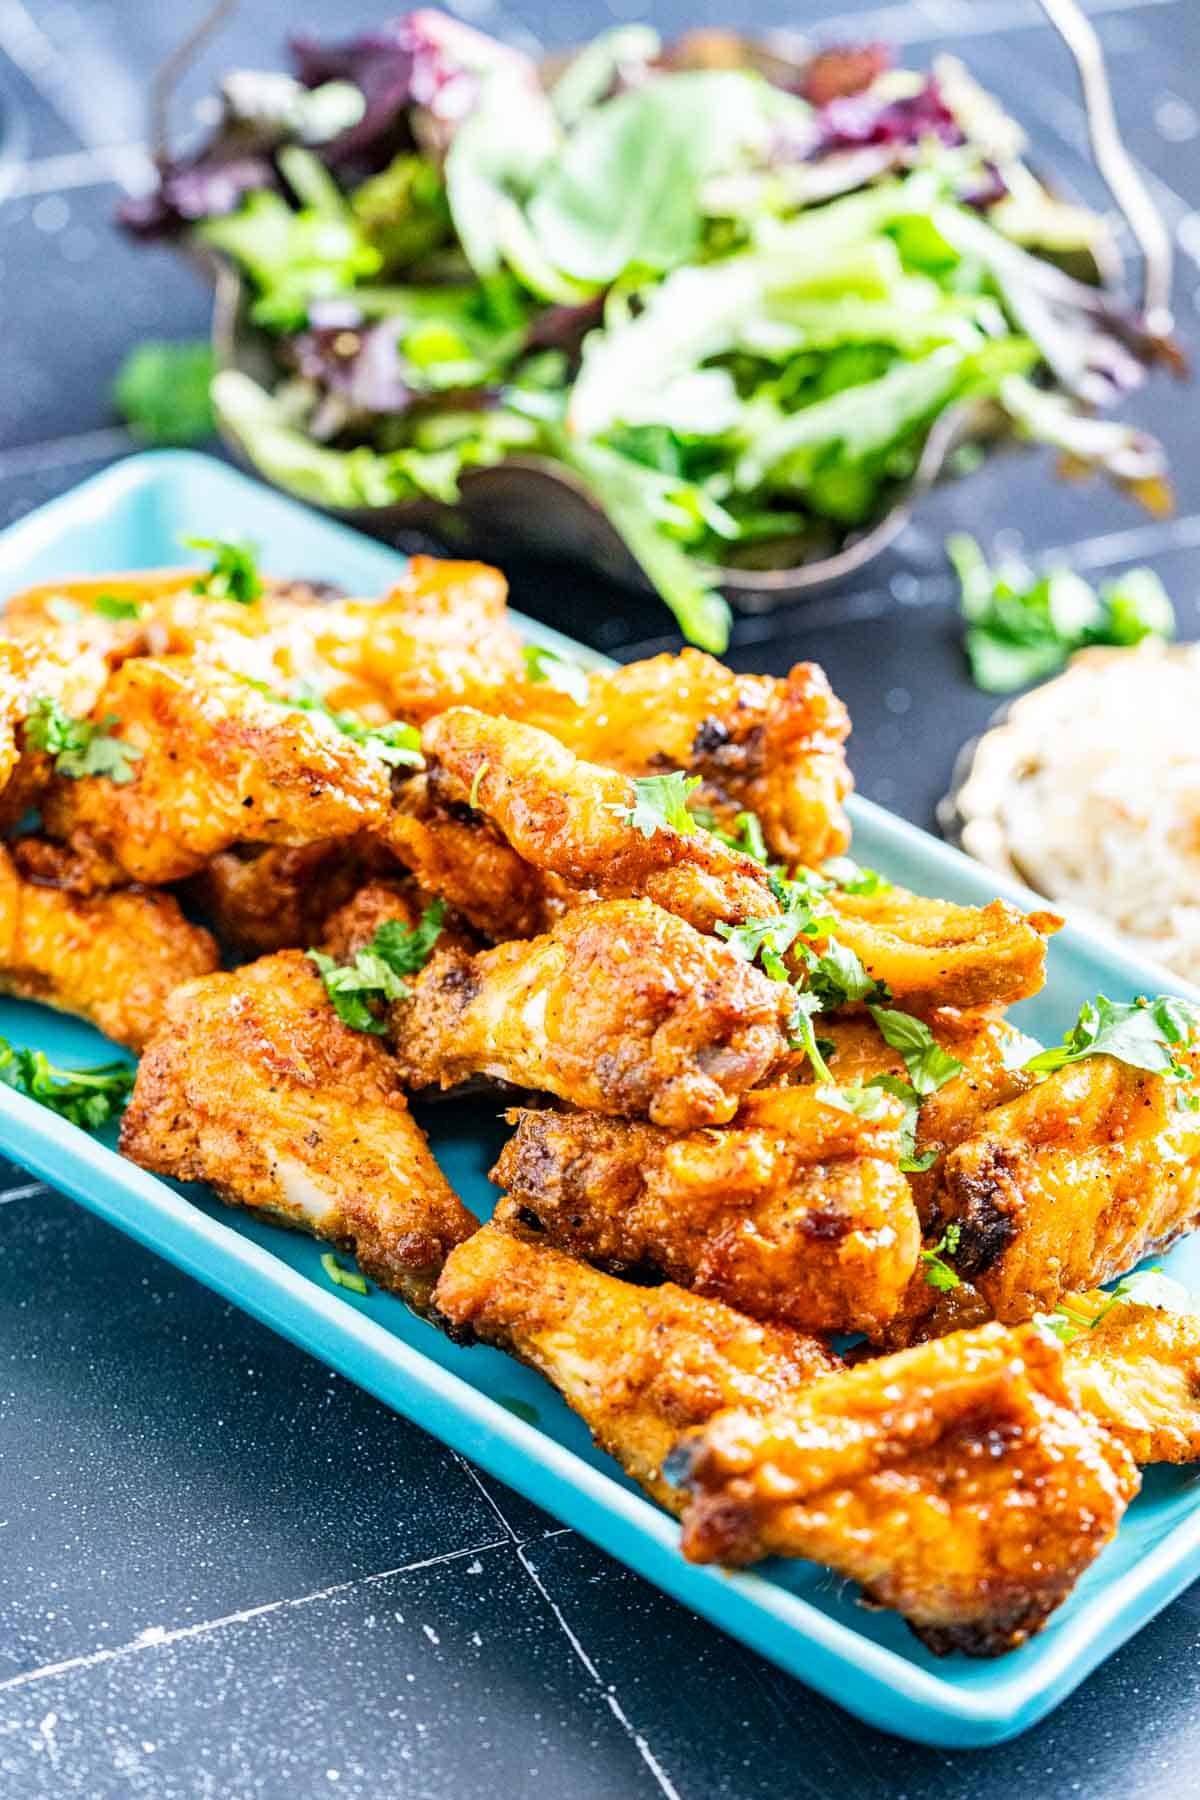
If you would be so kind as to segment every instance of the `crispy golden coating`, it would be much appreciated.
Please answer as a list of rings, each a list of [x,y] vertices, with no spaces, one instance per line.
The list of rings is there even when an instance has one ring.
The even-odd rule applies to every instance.
[[[727,850],[709,834],[699,830],[686,835],[664,827],[647,836],[629,821],[635,798],[629,778],[580,759],[550,735],[531,726],[466,708],[454,708],[432,720],[423,731],[422,746],[432,766],[430,787],[446,802],[472,805],[492,821],[509,845],[531,866],[559,877],[574,888],[612,898],[638,895],[650,898],[707,932],[720,920],[736,921],[780,910],[766,885],[765,871],[751,859]]]
[[[212,975],[178,989],[168,1005],[166,1024],[143,1057],[121,1135],[121,1151],[141,1166],[178,1179],[209,1181],[223,1199],[313,1233],[356,1257],[366,1274],[419,1308],[425,1305],[447,1251],[468,1236],[477,1223],[447,1185],[399,1088],[391,1060],[376,1038],[341,1024],[310,961],[299,951],[285,951],[232,972]]]
[[[320,942],[327,918],[351,898],[378,860],[378,849],[361,839],[336,839],[297,847],[254,845],[239,845],[215,855],[189,883],[188,894],[224,944],[238,957],[265,955],[284,948],[307,948]]]
[[[602,1112],[643,1117],[679,1128],[728,1122],[745,1091],[762,1080],[787,1054],[785,1027],[791,1004],[788,989],[735,958],[719,940],[707,938],[648,901],[613,901],[573,911],[539,939],[507,943],[473,957],[439,950],[412,984],[411,997],[392,1008],[392,1031],[403,1080],[414,1086],[453,1086],[476,1074],[554,1094],[561,1099]]]
[[[55,778],[45,796],[42,814],[47,835],[64,843],[97,884],[136,881],[159,884],[196,874],[213,855],[246,841],[299,846],[386,827],[391,805],[389,770],[378,758],[317,714],[280,707],[243,681],[190,659],[134,659],[122,665],[101,694],[95,716],[116,716],[115,733],[140,752],[131,781],[119,784],[105,777]]]
[[[117,892],[88,898],[29,882],[22,877],[7,850],[0,848],[0,992],[34,1000],[86,1019],[112,1039],[136,1051],[160,1028],[169,994],[181,984],[218,967],[217,947],[208,932],[186,921],[173,897],[142,892]]]
[[[93,651],[72,629],[62,629],[49,636],[22,643],[0,638],[0,829],[9,830],[37,803],[52,774],[51,757],[28,746],[22,726],[40,696],[56,701],[71,716],[87,716],[104,686],[107,672],[103,657]]]
[[[788,865],[818,863],[845,850],[850,831],[841,805],[852,786],[843,748],[850,721],[818,666],[798,663],[786,678],[738,674],[699,650],[687,648],[677,655],[666,654],[589,676],[587,699],[582,705],[547,684],[523,686],[506,699],[501,709],[551,733],[580,757],[632,776],[681,769],[702,779],[696,798],[730,828],[741,809],[758,814],[771,853]]]
[[[989,1656],[1014,1648],[1036,1632],[1113,1535],[1139,1480],[1126,1451],[1074,1408],[1062,1374],[1060,1350],[1031,1327],[1015,1332],[987,1325],[833,1375],[769,1414],[747,1409],[725,1412],[682,1442],[670,1468],[679,1469],[693,1496],[684,1518],[683,1553],[693,1560],[743,1564],[774,1554],[811,1558],[860,1583],[869,1601],[898,1610],[933,1651]]]
[[[678,1511],[681,1496],[661,1475],[662,1464],[681,1429],[703,1423],[724,1406],[765,1409],[782,1403],[840,1365],[824,1344],[787,1326],[758,1324],[723,1305],[668,1284],[641,1288],[594,1270],[546,1244],[489,1224],[449,1256],[432,1304],[456,1330],[507,1350],[545,1376],[584,1419],[596,1441],[661,1504]]]
[[[1179,1083],[1100,1055],[1059,1070],[1018,1097],[984,1115],[980,1128],[947,1155],[938,1202],[943,1218],[960,1228],[953,1267],[979,1290],[997,1318],[1011,1324],[1053,1307],[1065,1291],[1094,1287],[1128,1271],[1149,1254],[1165,1248],[1200,1219],[1200,1113],[1177,1109]]]
[[[582,1113],[527,1111],[509,1115],[519,1126],[490,1177],[507,1192],[496,1217],[535,1220],[557,1246],[615,1271],[651,1266],[682,1286],[718,1298],[757,1318],[782,1320],[807,1331],[877,1331],[894,1314],[917,1264],[921,1231],[908,1183],[898,1167],[901,1103],[888,1101],[883,1119],[869,1122],[828,1105],[811,1089],[757,1090],[746,1096],[731,1126],[674,1134],[651,1124]]]
[[[1050,913],[1024,914],[1000,899],[982,908],[963,906],[893,888],[870,896],[833,892],[826,899],[837,920],[836,938],[858,954],[870,975],[889,986],[897,1006],[917,1013],[944,1006],[966,1009],[1012,1004],[1039,991],[1044,983],[1045,938],[1061,927],[1062,921]]]
[[[555,896],[553,879],[523,860],[481,815],[464,806],[443,806],[432,796],[426,776],[416,775],[401,788],[388,828],[388,846],[428,892],[438,894],[488,939],[495,942],[533,936],[549,927],[566,907]]]
[[[377,877],[367,882],[343,905],[326,920],[319,946],[339,962],[351,962],[358,952],[368,947],[381,926],[397,922],[410,930],[417,927],[432,898],[408,879]],[[479,949],[479,941],[450,913],[445,911],[437,943],[439,947],[458,949],[470,955]]]
[[[1091,1315],[1097,1322],[1079,1332],[1065,1347],[1064,1376],[1077,1404],[1122,1443],[1137,1463],[1184,1463],[1200,1460],[1200,1314],[1171,1312],[1125,1299],[1113,1305],[1112,1295],[1099,1290],[1065,1297],[1073,1320]]]

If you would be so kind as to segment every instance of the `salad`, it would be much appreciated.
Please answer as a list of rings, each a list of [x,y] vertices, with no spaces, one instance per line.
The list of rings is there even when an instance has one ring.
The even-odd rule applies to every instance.
[[[1157,510],[1170,503],[1160,447],[1134,426],[1096,416],[1172,349],[1092,280],[1107,230],[1101,217],[1052,195],[1022,162],[1023,133],[953,58],[939,57],[928,75],[896,67],[882,45],[827,50],[803,64],[777,62],[722,34],[699,34],[667,49],[645,25],[617,27],[550,72],[520,53],[436,11],[417,11],[344,43],[293,40],[293,74],[236,70],[224,80],[220,124],[202,147],[162,167],[156,189],[124,207],[125,227],[145,239],[181,238],[235,264],[245,281],[251,327],[270,344],[273,376],[264,384],[233,368],[217,373],[211,395],[218,419],[267,478],[308,499],[344,510],[430,499],[453,505],[469,471],[516,457],[551,459],[592,494],[692,641],[719,653],[730,629],[721,570],[793,566],[830,552],[879,519],[914,472],[932,425],[969,402],[1012,435],[1054,445],[1070,472],[1103,470]]]

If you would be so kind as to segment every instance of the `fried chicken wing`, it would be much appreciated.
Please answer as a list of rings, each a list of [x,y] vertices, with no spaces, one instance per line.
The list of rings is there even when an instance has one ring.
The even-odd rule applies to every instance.
[[[328,840],[301,846],[238,845],[215,855],[187,885],[190,898],[228,948],[239,957],[260,956],[285,948],[308,948],[320,941],[328,917],[352,898],[379,861],[378,849],[360,838]]]
[[[1064,1375],[1078,1407],[1091,1415],[1126,1447],[1136,1463],[1186,1463],[1200,1460],[1200,1314],[1173,1312],[1129,1298],[1115,1302],[1112,1294],[1097,1290],[1068,1296],[1060,1303],[1072,1322],[1091,1319],[1065,1346]]]
[[[841,804],[852,787],[843,748],[850,727],[846,711],[816,664],[797,664],[786,678],[738,674],[699,650],[686,648],[678,655],[667,654],[590,675],[583,704],[547,684],[526,684],[508,696],[501,710],[551,733],[580,757],[634,777],[678,769],[701,778],[697,800],[731,829],[739,810],[757,814],[770,852],[787,865],[818,863],[845,850],[850,832]]]
[[[217,947],[208,932],[187,922],[172,896],[126,891],[86,898],[24,880],[6,849],[0,847],[0,992],[35,1000],[86,1019],[113,1040],[137,1051],[160,1028],[169,994],[183,983],[214,970],[218,964]]]
[[[881,1119],[869,1122],[832,1107],[809,1088],[750,1092],[729,1128],[672,1133],[650,1124],[583,1113],[524,1111],[508,1115],[519,1126],[490,1177],[507,1193],[495,1213],[499,1219],[532,1219],[559,1247],[615,1271],[651,1266],[682,1286],[730,1303],[753,1317],[782,1320],[806,1331],[875,1333],[894,1313],[915,1270],[921,1231],[907,1181],[899,1169],[901,1104],[889,1101]]]
[[[0,638],[0,830],[10,830],[36,805],[52,774],[52,759],[46,754],[29,746],[23,726],[40,698],[53,701],[75,717],[89,713],[103,687],[107,673],[105,662],[74,631],[62,630],[48,637],[20,643]]]
[[[518,855],[485,818],[468,807],[440,804],[431,794],[426,777],[419,774],[404,784],[396,800],[387,835],[389,848],[427,890],[440,896],[493,943],[533,936],[549,927],[578,896],[572,893],[561,899],[562,886]]]
[[[840,942],[857,953],[871,977],[889,986],[897,1005],[921,1013],[938,1006],[969,1009],[1012,1004],[1039,991],[1044,983],[1045,941],[1063,922],[1049,912],[1025,915],[1005,901],[997,900],[982,908],[963,906],[893,888],[868,896],[834,891],[826,899],[837,921],[835,933]]]
[[[989,1324],[832,1375],[768,1414],[756,1408],[727,1411],[682,1441],[667,1467],[683,1479],[692,1496],[684,1517],[683,1551],[691,1560],[746,1564],[773,1554],[811,1558],[860,1583],[868,1600],[899,1611],[930,1649],[990,1657],[1015,1647],[1038,1631],[1114,1533],[1139,1480],[1128,1452],[1072,1406],[1059,1349],[1030,1327],[1015,1332]]]
[[[677,1512],[681,1496],[661,1476],[662,1463],[682,1428],[703,1423],[724,1406],[763,1409],[782,1403],[840,1365],[825,1345],[786,1326],[755,1323],[724,1305],[667,1284],[652,1288],[639,1287],[599,1272],[540,1241],[509,1232],[489,1224],[450,1255],[435,1292],[433,1306],[460,1333],[469,1332],[480,1342],[504,1348],[545,1376],[583,1418],[596,1440],[657,1502]]]
[[[997,1318],[1011,1324],[1053,1307],[1064,1292],[1096,1286],[1128,1271],[1146,1256],[1167,1247],[1200,1219],[1200,1113],[1177,1109],[1178,1082],[1098,1055],[1056,1071],[1021,1095],[984,1115],[980,1128],[948,1154],[937,1200],[943,1220],[959,1228],[953,1267],[981,1293]],[[1200,1059],[1193,1050],[1185,1057],[1195,1067]]]
[[[97,715],[116,719],[112,730],[139,753],[130,780],[120,783],[105,776],[54,777],[41,809],[47,835],[62,842],[97,885],[139,881],[158,885],[197,873],[209,858],[243,841],[300,846],[387,827],[391,804],[389,769],[368,750],[319,715],[278,705],[245,682],[190,659],[136,659],[125,663],[107,683],[96,709]]]
[[[663,826],[648,837],[631,822],[635,796],[628,777],[580,759],[550,735],[530,726],[467,708],[453,708],[430,721],[422,735],[423,750],[433,765],[430,784],[434,793],[456,804],[470,803],[494,823],[508,844],[530,865],[553,874],[577,889],[611,898],[637,896],[651,898],[702,931],[712,931],[718,921],[735,921],[780,910],[767,885],[765,871],[750,858],[727,850],[707,832],[680,833]]]
[[[443,1177],[400,1091],[392,1061],[376,1037],[341,1024],[311,963],[299,951],[285,951],[229,973],[213,974],[177,990],[168,1003],[166,1023],[143,1057],[121,1135],[121,1152],[143,1167],[176,1179],[209,1181],[223,1199],[308,1231],[356,1256],[366,1275],[423,1308],[448,1250],[468,1237],[477,1224]]]
[[[412,1086],[452,1086],[476,1074],[555,1094],[561,1099],[602,1112],[640,1116],[680,1128],[726,1122],[735,1114],[740,1096],[788,1055],[785,1028],[791,1005],[788,989],[737,959],[719,940],[704,937],[648,901],[613,901],[575,910],[538,939],[508,943],[473,957],[452,951],[437,951],[392,1013],[392,1032],[402,1078]]]

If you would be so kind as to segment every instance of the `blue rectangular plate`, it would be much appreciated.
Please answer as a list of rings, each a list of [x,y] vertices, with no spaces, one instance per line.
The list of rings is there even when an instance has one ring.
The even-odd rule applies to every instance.
[[[933,1658],[895,1616],[863,1610],[846,1584],[813,1565],[773,1563],[758,1572],[732,1574],[683,1562],[675,1523],[651,1504],[591,1445],[585,1428],[540,1379],[494,1350],[457,1348],[383,1292],[361,1299],[331,1287],[319,1267],[319,1246],[156,1179],[35,1104],[0,1085],[0,1149],[355,1381],[685,1603],[867,1721],[918,1740],[951,1747],[1003,1741],[1042,1718],[1200,1572],[1200,1485],[1188,1470],[1151,1470],[1117,1537],[1042,1634],[1023,1649],[994,1662]],[[123,461],[0,534],[0,597],[39,580],[179,562],[181,537],[190,533],[254,538],[273,573],[331,579],[361,594],[383,591],[403,565],[400,557],[207,458],[160,451]],[[1031,899],[918,830],[861,800],[853,803],[856,855],[908,886],[966,902],[986,902],[999,891],[1026,905]],[[1024,1027],[1048,1040],[1058,1039],[1083,999],[1101,991],[1119,999],[1172,984],[1160,973],[1077,929],[1053,940],[1044,994],[1017,1010]],[[501,1137],[495,1107],[449,1103],[423,1114],[445,1172],[471,1208],[486,1215],[495,1196],[485,1176]],[[91,1028],[19,1001],[0,1001],[0,1032],[67,1062],[95,1060],[107,1047]],[[1166,1261],[1173,1275],[1200,1285],[1200,1246],[1188,1243]],[[530,622],[529,638],[561,646],[566,641]]]

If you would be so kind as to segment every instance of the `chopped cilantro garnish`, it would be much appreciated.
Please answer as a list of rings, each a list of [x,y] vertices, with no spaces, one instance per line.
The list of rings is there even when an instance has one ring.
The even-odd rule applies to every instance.
[[[446,907],[440,898],[429,905],[414,928],[398,920],[387,921],[377,929],[369,945],[358,951],[350,964],[339,964],[330,954],[312,949],[307,954],[317,967],[339,1019],[353,1029],[379,1035],[386,1029],[386,1021],[377,1010],[379,1006],[405,997],[409,991],[403,977],[417,972],[426,962],[440,935]]]
[[[950,1223],[946,1228],[940,1241],[931,1249],[922,1251],[920,1258],[924,1268],[925,1281],[932,1287],[940,1291],[949,1291],[960,1285],[960,1277],[944,1258],[943,1253],[952,1257],[958,1249],[961,1228],[958,1223]]]
[[[772,864],[762,826],[757,814],[747,809],[736,813],[734,832],[729,832],[720,825],[714,812],[707,808],[696,808],[693,815],[699,824],[728,849],[750,857],[764,866],[779,872],[782,865]]]
[[[201,537],[185,537],[182,541],[187,547],[212,553],[213,560],[210,569],[193,582],[193,591],[219,599],[228,599],[244,605],[254,604],[260,597],[264,589],[257,565],[257,551],[255,545]]]
[[[1149,1269],[1135,1272],[1124,1277],[1104,1295],[1095,1311],[1079,1296],[1069,1295],[1059,1302],[1052,1313],[1035,1313],[1033,1322],[1039,1329],[1065,1343],[1069,1343],[1086,1331],[1094,1329],[1120,1304],[1138,1304],[1176,1313],[1196,1313],[1200,1307],[1182,1284],[1165,1275],[1157,1265]]]
[[[587,702],[589,691],[589,679],[585,670],[578,664],[564,657],[550,647],[536,644],[526,644],[522,650],[529,682],[533,684],[545,684],[565,694],[581,706]]]
[[[477,810],[480,785],[490,766],[489,760],[485,759],[476,767],[469,792],[468,803],[472,810]]]
[[[850,1113],[868,1122],[876,1121],[885,1115],[887,1110],[885,1094],[878,1083],[866,1084],[854,1084],[844,1088],[817,1086],[815,1092],[819,1100],[837,1110]]]
[[[962,1063],[940,1047],[929,1028],[922,1020],[901,1011],[871,1004],[869,1009],[886,1043],[901,1053],[915,1093],[922,1098],[934,1093],[962,1071]]]
[[[794,1007],[788,1026],[790,1047],[807,1055],[819,1085],[832,1088],[835,1084],[826,1059],[827,1048],[824,1042],[816,1037],[813,1018],[821,1009],[818,997],[810,992],[796,993]]]
[[[326,720],[343,735],[363,745],[389,767],[424,768],[424,761],[420,748],[420,734],[416,727],[398,720],[373,727],[353,711],[332,709],[318,696],[303,686],[290,695],[274,691],[264,683],[249,677],[241,677],[245,684],[252,687],[273,704],[309,713]]]
[[[139,617],[140,608],[138,602],[128,597],[107,593],[103,593],[94,597],[91,603],[93,611],[103,617],[113,620],[129,620]]]
[[[135,1071],[126,1064],[117,1061],[85,1068],[67,1069],[54,1066],[41,1051],[13,1046],[7,1039],[0,1037],[0,1081],[53,1111],[75,1125],[94,1131],[121,1113],[135,1082]]]
[[[363,1296],[369,1293],[368,1283],[358,1271],[344,1269],[331,1252],[323,1253],[320,1259],[322,1266],[329,1278],[335,1285],[349,1290]]]
[[[700,784],[700,777],[690,777],[678,770],[665,775],[636,778],[633,782],[634,806],[627,812],[627,822],[648,839],[660,830],[672,831],[682,835],[690,835],[698,829],[697,820],[688,808],[688,797]]]
[[[905,1115],[900,1128],[901,1153],[899,1166],[903,1172],[917,1173],[926,1171],[936,1159],[937,1151],[933,1149],[917,1154],[916,1139],[921,1101],[911,1083],[897,1076],[885,1073],[872,1077],[866,1085],[870,1088],[877,1088],[901,1101],[905,1108]]]
[[[822,866],[822,873],[843,892],[853,895],[870,896],[891,891],[893,884],[889,879],[873,868],[860,865],[848,857],[829,858]]]
[[[1093,1056],[1107,1055],[1146,1072],[1167,1074],[1181,1080],[1192,1081],[1195,1073],[1176,1058],[1174,1047],[1188,1042],[1200,1023],[1195,1007],[1176,996],[1160,995],[1152,999],[1139,999],[1131,1003],[1114,1003],[1099,995],[1095,1002],[1085,1002],[1077,1020],[1061,1044],[1038,1052],[1023,1065],[1029,1072],[1043,1075]]]
[[[32,710],[24,721],[25,742],[28,748],[45,752],[53,757],[56,772],[71,779],[102,775],[121,786],[134,778],[133,762],[141,757],[143,751],[112,734],[110,728],[119,722],[113,715],[99,722],[74,718],[65,712],[58,701],[47,695],[34,697]]]

